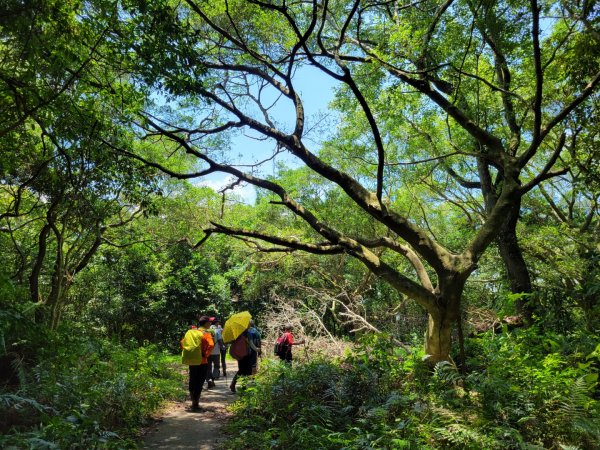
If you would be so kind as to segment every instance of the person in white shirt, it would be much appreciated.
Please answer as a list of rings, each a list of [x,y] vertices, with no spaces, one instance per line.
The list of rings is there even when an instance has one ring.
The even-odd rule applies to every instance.
[[[220,375],[221,350],[222,338],[222,329],[218,323],[217,319],[212,318],[213,320],[209,331],[213,334],[214,341],[215,345],[208,359],[208,366],[207,381],[209,389],[215,386],[215,381],[219,379]]]
[[[222,335],[223,329],[218,319],[215,319],[214,324],[216,327],[216,332],[215,337],[218,338],[218,341],[215,341],[215,346],[218,346],[220,348],[221,358],[222,375],[225,377],[227,376],[226,367],[226,362],[227,346],[222,339]]]

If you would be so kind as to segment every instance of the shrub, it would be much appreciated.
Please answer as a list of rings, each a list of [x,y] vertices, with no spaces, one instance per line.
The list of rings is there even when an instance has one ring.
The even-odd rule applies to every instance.
[[[404,449],[511,449],[560,448],[597,449],[600,441],[600,409],[594,393],[597,388],[599,348],[595,337],[583,335],[569,336],[542,334],[535,328],[499,336],[491,334],[467,341],[469,371],[465,376],[451,363],[439,363],[432,371],[424,364],[422,351],[407,352],[397,347],[388,335],[368,335],[351,353],[337,360],[317,359],[292,367],[273,362],[267,365],[255,379],[247,381],[238,401],[233,406],[234,418],[228,428],[232,434],[224,448],[269,449]]]
[[[23,369],[24,377],[20,386],[7,386],[0,394],[0,447],[38,448],[136,448],[136,430],[145,423],[147,417],[167,399],[183,397],[181,375],[172,368],[173,357],[152,346],[129,349],[71,326],[67,332],[32,332],[22,339],[21,349],[36,356],[31,360],[25,361]]]

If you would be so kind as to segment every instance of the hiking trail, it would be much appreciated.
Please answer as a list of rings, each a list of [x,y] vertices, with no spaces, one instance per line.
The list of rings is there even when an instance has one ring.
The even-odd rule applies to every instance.
[[[237,398],[229,391],[229,384],[232,379],[221,378],[215,381],[215,387],[208,390],[203,388],[200,400],[201,411],[197,412],[190,411],[190,401],[174,403],[169,406],[160,419],[147,430],[141,441],[140,448],[147,449],[202,450],[213,450],[218,448],[219,444],[226,440],[221,428],[225,422],[231,415],[225,408]]]

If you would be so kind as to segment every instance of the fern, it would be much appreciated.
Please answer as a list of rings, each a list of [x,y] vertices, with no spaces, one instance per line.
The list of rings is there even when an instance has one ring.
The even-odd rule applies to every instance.
[[[462,378],[462,377],[457,368],[453,363],[446,361],[439,361],[435,366],[433,372],[433,376],[437,379],[446,384],[451,384],[455,387]]]
[[[466,425],[455,423],[445,428],[434,428],[433,431],[443,440],[451,444],[451,445],[463,448],[497,448],[495,440],[476,430]]]
[[[17,376],[21,390],[25,388],[27,383],[25,371],[23,365],[23,358],[17,357],[11,361],[11,367],[13,371]]]
[[[559,404],[559,410],[564,419],[573,422],[586,418],[586,412],[591,401],[594,401],[589,397],[589,392],[593,385],[587,380],[585,376],[581,376],[574,381],[570,388],[568,396]]]
[[[4,407],[4,409],[8,409],[13,408],[16,410],[21,410],[24,406],[28,406],[40,412],[57,412],[52,408],[41,404],[35,400],[27,397],[23,397],[15,394],[0,394],[0,402]]]
[[[587,434],[597,437],[596,441],[600,442],[600,425],[597,421],[591,420],[587,417],[578,419],[574,422],[575,429],[576,428]]]
[[[574,381],[569,390],[568,396],[559,405],[559,415],[565,425],[565,430],[570,430],[566,433],[572,437],[577,436],[585,436],[594,441],[600,441],[600,426],[597,422],[593,421],[588,418],[589,410],[590,405],[594,402],[589,393],[594,387],[596,383],[595,379],[591,380],[585,376],[581,376]],[[578,447],[561,444],[561,447],[570,450]]]
[[[437,418],[441,419],[441,422],[449,425],[449,424],[453,423],[458,422],[462,419],[462,417],[459,412],[447,408],[434,406],[431,408]]]

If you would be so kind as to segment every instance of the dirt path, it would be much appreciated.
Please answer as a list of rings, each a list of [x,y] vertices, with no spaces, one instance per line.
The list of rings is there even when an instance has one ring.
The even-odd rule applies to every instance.
[[[142,449],[211,450],[216,449],[225,438],[220,429],[229,415],[225,407],[235,399],[235,395],[230,392],[228,387],[231,379],[222,378],[216,381],[215,387],[209,390],[203,389],[200,401],[201,412],[193,412],[189,411],[190,402],[180,403],[174,403],[165,413],[161,420],[156,423],[144,437],[141,445]]]

